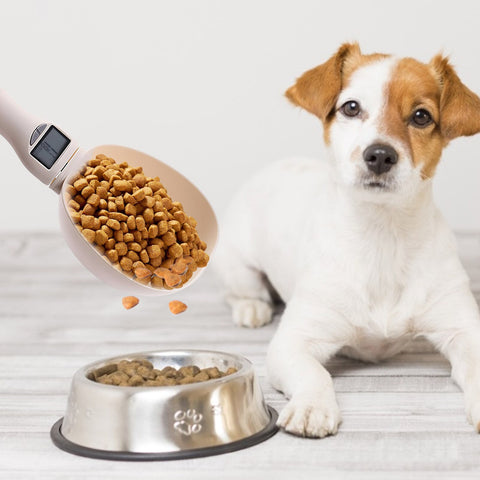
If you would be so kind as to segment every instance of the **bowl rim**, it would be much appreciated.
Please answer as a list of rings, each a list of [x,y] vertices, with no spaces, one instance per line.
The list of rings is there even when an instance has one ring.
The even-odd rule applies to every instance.
[[[112,391],[125,392],[138,392],[155,391],[160,388],[164,391],[173,392],[176,390],[181,391],[192,390],[206,386],[212,386],[231,381],[239,377],[244,376],[251,372],[255,373],[252,362],[242,355],[221,351],[202,349],[170,349],[166,350],[155,350],[136,352],[103,359],[92,362],[80,368],[73,376],[72,383],[82,382],[94,387],[113,389]],[[148,386],[124,386],[103,384],[87,377],[95,369],[110,363],[114,363],[123,360],[134,359],[130,357],[145,357],[159,355],[167,355],[169,354],[179,355],[182,354],[210,354],[229,357],[238,361],[242,365],[235,373],[222,377],[194,383],[182,385]]]

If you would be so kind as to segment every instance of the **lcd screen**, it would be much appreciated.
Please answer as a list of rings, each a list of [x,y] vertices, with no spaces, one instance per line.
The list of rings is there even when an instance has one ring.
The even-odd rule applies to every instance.
[[[37,144],[31,152],[31,155],[35,158],[48,169],[50,169],[61,155],[70,142],[70,139],[68,138],[52,125],[47,132]]]

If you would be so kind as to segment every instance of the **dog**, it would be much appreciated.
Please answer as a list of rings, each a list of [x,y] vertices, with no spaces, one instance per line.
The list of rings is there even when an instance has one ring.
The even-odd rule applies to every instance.
[[[469,279],[458,258],[454,236],[432,200],[432,180],[443,149],[455,137],[472,135],[480,132],[480,99],[462,83],[447,58],[439,54],[427,64],[411,59],[382,54],[363,55],[357,43],[343,44],[328,61],[304,73],[286,93],[287,99],[321,119],[327,155],[324,160],[300,158],[287,159],[266,167],[241,189],[228,210],[217,255],[217,269],[224,283],[234,322],[245,327],[259,327],[272,321],[272,287],[285,303],[285,310],[267,351],[267,370],[270,383],[290,399],[278,418],[278,426],[295,435],[320,438],[337,432],[341,419],[330,374],[323,365],[336,353],[375,363],[399,353],[414,337],[425,336],[451,362],[453,379],[464,391],[467,418],[480,432],[480,318],[478,306],[469,287]]]

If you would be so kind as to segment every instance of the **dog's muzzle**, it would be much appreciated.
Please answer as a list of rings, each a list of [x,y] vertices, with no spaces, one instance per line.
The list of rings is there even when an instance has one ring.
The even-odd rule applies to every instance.
[[[382,144],[373,144],[365,149],[363,153],[363,157],[368,169],[378,175],[389,171],[398,161],[398,154],[394,148],[388,145]]]

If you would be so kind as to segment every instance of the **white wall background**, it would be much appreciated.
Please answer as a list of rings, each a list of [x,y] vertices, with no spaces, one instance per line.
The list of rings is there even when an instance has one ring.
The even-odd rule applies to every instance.
[[[257,168],[280,157],[295,154],[321,154],[321,125],[314,117],[290,106],[283,97],[284,90],[305,70],[325,61],[343,41],[359,40],[364,52],[380,51],[427,61],[440,50],[450,55],[462,80],[475,91],[480,93],[480,4],[475,0],[403,0],[399,3],[379,0],[237,0],[144,1],[120,0],[0,0],[0,83],[17,101],[45,120],[54,122],[87,147],[105,143],[121,144],[143,150],[175,166],[203,189],[220,215],[233,190]],[[57,230],[57,197],[25,170],[6,141],[0,137],[0,230]],[[436,198],[451,225],[458,230],[480,230],[480,136],[455,141],[446,151],[436,178]]]

